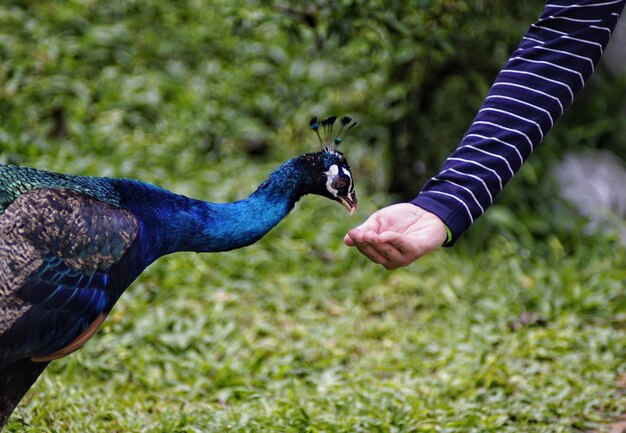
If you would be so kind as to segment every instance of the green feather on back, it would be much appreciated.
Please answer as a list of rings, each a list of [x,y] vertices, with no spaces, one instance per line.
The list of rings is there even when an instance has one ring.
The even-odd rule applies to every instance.
[[[52,189],[65,188],[74,190],[83,193],[115,207],[119,207],[120,197],[110,184],[101,178],[65,175],[18,166],[0,164],[0,214],[3,214],[6,208],[18,197],[22,194],[32,190],[48,188]]]

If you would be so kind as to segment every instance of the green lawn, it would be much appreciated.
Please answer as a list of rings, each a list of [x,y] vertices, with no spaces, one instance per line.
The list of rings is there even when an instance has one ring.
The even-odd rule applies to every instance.
[[[235,431],[278,432],[591,431],[624,411],[626,396],[615,382],[626,370],[626,355],[624,351],[626,254],[607,239],[589,237],[568,254],[555,237],[544,244],[522,246],[497,235],[481,252],[463,247],[439,252],[407,268],[389,273],[341,244],[343,233],[375,209],[373,198],[362,191],[359,216],[351,219],[342,207],[320,198],[305,198],[285,221],[260,242],[244,250],[212,255],[179,254],[164,258],[148,269],[122,298],[100,332],[81,351],[51,365],[11,419],[6,431],[61,432],[212,432]],[[202,164],[185,179],[156,170],[148,179],[195,196],[215,195],[228,197],[234,191],[249,191],[273,165],[233,160],[217,165]],[[65,162],[41,160],[57,169],[74,167],[74,156]],[[238,167],[239,177],[228,176]]]
[[[389,175],[388,132],[378,118],[383,108],[402,96],[405,89],[387,81],[387,46],[376,46],[376,33],[343,47],[339,38],[330,38],[337,49],[320,57],[310,53],[315,36],[308,27],[291,34],[288,20],[272,6],[281,2],[259,2],[254,9],[239,1],[22,1],[8,0],[0,5],[0,161],[75,174],[134,177],[158,184],[179,193],[215,201],[232,201],[248,195],[278,163],[299,153],[317,150],[317,138],[306,131],[309,115],[352,114],[361,124],[343,146],[354,171],[360,210],[352,219],[340,205],[317,197],[303,199],[289,217],[260,242],[243,250],[211,255],[179,254],[159,260],[126,292],[96,336],[79,352],[52,363],[13,415],[6,432],[585,432],[598,431],[626,411],[626,337],[626,251],[606,235],[580,235],[581,221],[553,200],[541,152],[499,199],[499,208],[491,209],[455,248],[438,252],[405,269],[388,272],[342,245],[343,234],[391,198],[383,195]],[[463,12],[465,1],[452,4]],[[400,114],[390,109],[385,120]]]

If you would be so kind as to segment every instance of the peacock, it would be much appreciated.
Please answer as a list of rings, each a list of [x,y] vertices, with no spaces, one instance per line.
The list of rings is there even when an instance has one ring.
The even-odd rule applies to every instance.
[[[317,194],[341,203],[353,214],[357,206],[352,173],[345,156],[337,148],[345,135],[356,123],[348,115],[339,119],[339,131],[336,137],[332,130],[337,118],[332,116],[325,119],[312,118],[309,125],[316,133],[322,147],[321,151],[300,155],[279,166],[248,198],[230,203],[215,203],[193,199],[141,181],[131,179],[75,176],[10,165],[0,165],[0,431],[22,397],[50,362],[76,351],[94,335],[126,288],[153,262],[162,256],[179,251],[220,252],[248,246],[260,239],[285,217],[305,194]]]

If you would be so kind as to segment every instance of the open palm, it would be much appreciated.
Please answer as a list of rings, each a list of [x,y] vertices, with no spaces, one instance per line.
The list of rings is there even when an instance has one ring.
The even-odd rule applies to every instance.
[[[447,236],[444,224],[437,216],[419,207],[409,203],[401,203],[384,208],[371,215],[364,223],[348,232],[344,239],[346,245],[357,248],[360,252],[375,262],[381,264],[387,269],[395,269],[410,264],[424,255],[440,247],[445,241]]]

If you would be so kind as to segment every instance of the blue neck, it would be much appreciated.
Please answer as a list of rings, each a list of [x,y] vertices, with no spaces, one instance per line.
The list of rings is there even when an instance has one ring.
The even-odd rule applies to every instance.
[[[306,193],[307,182],[298,167],[298,158],[294,158],[282,165],[250,196],[246,199],[232,203],[218,204],[192,199],[150,186],[151,205],[147,207],[152,209],[150,216],[143,218],[149,239],[147,246],[153,259],[166,254],[181,251],[208,252],[226,251],[250,245],[260,239],[284,218],[291,210],[300,197]],[[147,195],[143,193],[142,203],[146,204]]]

